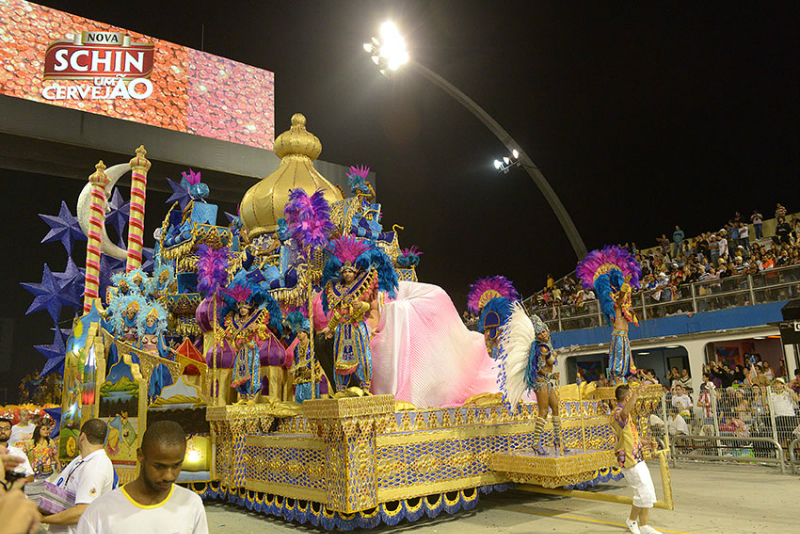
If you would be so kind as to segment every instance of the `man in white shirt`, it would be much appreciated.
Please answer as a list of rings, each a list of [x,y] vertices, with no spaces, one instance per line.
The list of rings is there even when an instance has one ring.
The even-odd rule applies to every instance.
[[[17,446],[18,443],[23,443],[32,439],[33,433],[35,428],[34,424],[30,423],[30,413],[26,408],[19,411],[19,423],[12,426],[9,442],[10,446]]]
[[[677,408],[679,415],[686,417],[691,417],[691,411],[693,408],[693,404],[691,399],[688,395],[683,387],[679,385],[675,385],[671,403],[673,407]]]
[[[20,462],[13,471],[17,474],[21,475],[29,481],[33,481],[34,474],[26,454],[23,450],[9,445],[10,437],[12,433],[12,422],[8,419],[4,418],[0,418],[0,450],[5,450],[4,454],[7,454],[20,460]]]
[[[75,494],[75,506],[71,508],[55,514],[43,517],[41,522],[50,524],[50,534],[75,534],[79,519],[93,501],[113,489],[115,477],[113,466],[104,449],[107,427],[106,423],[99,419],[90,419],[83,424],[78,439],[78,447],[80,454],[61,472],[55,484]]]
[[[97,499],[84,513],[78,526],[77,534],[135,534],[155,532],[168,532],[172,534],[208,534],[207,522],[202,501],[197,494],[174,484],[181,470],[186,448],[186,436],[181,426],[174,421],[160,421],[148,426],[142,440],[142,447],[136,450],[141,472],[136,480]]]
[[[674,438],[676,435],[681,434],[688,435],[690,432],[687,424],[683,417],[677,413],[676,409],[672,407],[667,421],[670,437]]]

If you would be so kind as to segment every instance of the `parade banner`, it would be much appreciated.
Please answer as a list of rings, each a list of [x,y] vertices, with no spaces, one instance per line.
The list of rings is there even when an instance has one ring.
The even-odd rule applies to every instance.
[[[0,71],[0,94],[36,101],[265,149],[273,149],[274,73],[113,26],[21,0],[0,0],[0,55],[3,67]]]

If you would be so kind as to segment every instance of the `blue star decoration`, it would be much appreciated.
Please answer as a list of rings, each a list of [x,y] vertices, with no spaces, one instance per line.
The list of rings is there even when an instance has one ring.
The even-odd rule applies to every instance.
[[[34,295],[34,301],[27,310],[26,315],[42,310],[47,310],[50,314],[54,322],[58,323],[61,309],[63,305],[63,299],[60,295],[61,289],[58,280],[53,274],[47,264],[44,264],[44,268],[41,283],[20,283],[23,287]]]
[[[106,219],[106,224],[111,226],[116,230],[117,234],[121,239],[124,234],[124,230],[129,220],[130,214],[130,202],[124,202],[118,189],[114,189],[113,195],[108,204]]]
[[[167,178],[168,183],[174,192],[165,203],[172,205],[171,204],[177,201],[181,209],[183,211],[191,200],[191,197],[188,190],[182,186],[183,185]]]
[[[53,372],[58,372],[63,374],[66,351],[66,340],[70,334],[70,330],[55,328],[54,340],[52,344],[48,345],[37,345],[33,347],[48,359],[40,374],[42,378]],[[64,330],[68,331],[67,332],[66,338],[63,333]]]
[[[143,247],[142,252],[143,257],[142,270],[150,274],[154,269],[155,264],[154,257],[154,248]]]
[[[71,256],[68,259],[66,270],[61,273],[53,273],[53,276],[57,279],[60,289],[59,295],[63,306],[71,306],[77,308],[82,308],[82,304],[85,282],[85,269],[79,269],[75,263]]]
[[[60,210],[58,216],[54,216],[42,214],[38,214],[50,228],[48,234],[43,238],[42,243],[60,241],[64,246],[68,254],[70,254],[75,241],[86,241],[86,237],[81,229],[77,218],[72,214],[64,201],[62,201]]]

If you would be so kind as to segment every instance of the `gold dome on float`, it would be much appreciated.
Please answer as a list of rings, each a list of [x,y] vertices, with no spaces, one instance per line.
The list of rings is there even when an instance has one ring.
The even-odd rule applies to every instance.
[[[313,160],[318,158],[322,150],[321,142],[316,136],[306,130],[306,118],[298,112],[292,116],[290,130],[283,133],[275,140],[273,152],[282,160],[279,167],[268,176],[262,179],[245,193],[240,205],[240,218],[251,239],[265,233],[275,231],[278,219],[284,216],[284,209],[289,200],[290,189],[302,188],[310,195],[319,189],[324,189],[324,197],[330,204],[342,199],[341,193],[313,167]]]

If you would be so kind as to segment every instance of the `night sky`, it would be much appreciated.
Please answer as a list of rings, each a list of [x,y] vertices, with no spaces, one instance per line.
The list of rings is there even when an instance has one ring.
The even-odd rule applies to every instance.
[[[384,225],[402,224],[401,246],[418,245],[424,252],[418,272],[421,280],[445,287],[460,310],[465,306],[467,286],[478,277],[504,273],[525,296],[543,286],[548,271],[559,277],[574,268],[576,257],[555,216],[530,178],[520,168],[503,175],[491,163],[506,154],[504,146],[469,112],[441,90],[412,71],[398,71],[390,80],[380,74],[361,47],[391,17],[406,38],[413,58],[438,73],[475,100],[507,130],[537,164],[565,205],[589,249],[630,240],[645,248],[679,224],[689,236],[722,226],[737,210],[748,216],[754,208],[771,215],[777,202],[799,212],[798,193],[798,6],[796,2],[657,3],[433,1],[402,2],[330,1],[173,2],[163,1],[125,2],[42,1],[38,3],[191,47],[201,49],[201,26],[205,24],[204,50],[275,72],[275,133],[287,131],[293,112],[306,114],[309,130],[323,141],[322,160],[344,165],[367,164],[376,172]],[[19,274],[6,264],[4,284],[41,280],[41,264],[50,260],[54,270],[63,270],[64,255],[58,244],[37,245],[48,229],[37,217],[17,239],[24,242],[39,270]],[[61,197],[73,208],[81,183],[70,180],[16,207],[19,212],[56,214]],[[18,335],[26,333],[28,296],[4,314],[19,318]],[[166,211],[162,200],[149,197],[148,216],[160,220]],[[31,348],[19,356],[39,368],[45,359]],[[51,342],[45,330],[28,344]]]

